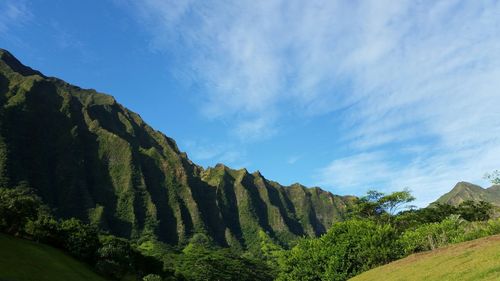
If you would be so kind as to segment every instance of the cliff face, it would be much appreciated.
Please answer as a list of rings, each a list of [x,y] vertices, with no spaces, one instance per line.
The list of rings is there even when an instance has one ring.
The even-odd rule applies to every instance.
[[[233,170],[221,164],[205,170],[190,161],[177,147],[175,141],[150,127],[138,115],[117,103],[113,97],[70,85],[59,79],[46,77],[39,72],[23,65],[7,51],[0,49],[0,185],[9,186],[27,184],[35,189],[43,199],[60,217],[76,217],[97,224],[102,228],[120,236],[135,238],[147,235],[153,235],[166,242],[173,244],[183,243],[195,233],[205,233],[221,245],[228,245],[246,248],[258,239],[258,233],[263,231],[283,242],[305,235],[320,235],[335,221],[342,220],[346,207],[354,198],[337,196],[317,188],[307,188],[298,184],[287,187],[266,179],[259,173],[249,173],[245,170]]]

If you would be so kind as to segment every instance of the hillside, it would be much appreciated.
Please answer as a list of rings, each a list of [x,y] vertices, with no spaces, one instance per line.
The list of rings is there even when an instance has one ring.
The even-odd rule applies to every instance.
[[[500,280],[500,236],[497,235],[458,244],[432,251],[412,255],[408,257],[374,269],[361,274],[351,279],[351,281],[372,281],[379,280],[392,281],[401,280],[410,281],[414,280],[439,281],[452,280],[475,281]]]
[[[455,186],[451,191],[441,196],[436,202],[453,205],[457,206],[464,201],[468,200],[479,201],[484,201],[489,202],[495,205],[500,206],[500,185],[494,185],[488,188],[483,188],[479,186],[469,183],[465,182],[458,182]]]
[[[317,188],[307,188],[301,185],[283,186],[267,179],[258,172],[250,173],[246,170],[234,170],[222,165],[205,169],[191,162],[185,153],[179,150],[174,140],[148,126],[139,115],[123,107],[111,96],[73,86],[56,78],[48,77],[24,65],[8,52],[0,49],[0,186],[28,185],[34,189],[59,217],[76,217],[95,224],[116,235],[131,238],[152,235],[165,242],[172,244],[183,244],[195,233],[205,233],[220,245],[248,248],[262,231],[284,243],[304,235],[314,236],[324,233],[334,221],[342,220],[347,205],[352,201],[352,197],[337,196]]]
[[[49,246],[0,234],[0,247],[1,251],[0,260],[0,280],[31,281],[65,281],[69,280],[76,281],[87,281],[89,280],[102,281],[106,280],[95,273],[86,265],[74,259],[62,252]]]

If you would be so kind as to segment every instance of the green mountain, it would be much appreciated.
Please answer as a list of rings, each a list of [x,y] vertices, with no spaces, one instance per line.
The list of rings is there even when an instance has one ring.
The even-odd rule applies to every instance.
[[[451,191],[441,196],[436,202],[448,204],[457,206],[464,201],[468,200],[477,201],[484,201],[489,202],[495,205],[500,206],[500,185],[494,185],[488,188],[483,188],[477,185],[472,184],[467,182],[458,182],[455,186]]]
[[[9,186],[28,185],[36,190],[43,200],[61,217],[75,217],[98,225],[113,234],[129,238],[136,238],[150,235],[171,244],[184,243],[196,233],[205,233],[220,245],[248,248],[264,233],[284,243],[305,235],[313,236],[324,233],[334,221],[342,220],[346,209],[354,197],[341,197],[317,188],[307,188],[301,185],[284,186],[265,178],[258,172],[250,173],[245,170],[234,170],[222,165],[205,169],[191,162],[185,154],[179,150],[174,140],[148,126],[139,115],[123,107],[111,96],[74,86],[56,78],[48,77],[22,64],[11,53],[0,49],[0,185]]]

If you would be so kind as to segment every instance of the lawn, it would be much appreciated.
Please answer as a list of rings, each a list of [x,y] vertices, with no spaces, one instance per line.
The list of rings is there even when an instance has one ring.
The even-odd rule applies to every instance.
[[[90,280],[101,281],[107,281],[95,273],[89,266],[74,259],[63,252],[49,246],[0,234],[0,281],[76,281],[86,281]]]
[[[436,250],[412,255],[408,257],[374,269],[350,279],[352,281],[382,280],[387,281],[410,281],[414,280],[439,281],[451,280],[472,281],[500,280],[500,235],[496,235],[454,245]]]

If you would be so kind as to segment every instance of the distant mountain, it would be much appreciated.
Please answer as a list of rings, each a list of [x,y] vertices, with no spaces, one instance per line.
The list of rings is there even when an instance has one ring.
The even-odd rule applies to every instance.
[[[455,186],[451,191],[445,194],[439,198],[436,202],[448,204],[453,205],[458,205],[464,201],[468,200],[479,201],[485,201],[500,206],[500,185],[494,185],[486,189],[476,185],[466,182],[458,182]]]
[[[134,238],[152,235],[170,244],[184,243],[195,233],[205,233],[221,245],[247,248],[256,242],[262,232],[285,243],[303,235],[314,236],[324,233],[335,221],[343,220],[346,208],[354,197],[334,195],[318,188],[307,188],[299,184],[284,186],[265,178],[258,172],[250,173],[244,169],[234,170],[222,165],[205,169],[191,162],[185,154],[179,150],[174,140],[148,126],[139,115],[123,107],[111,96],[73,86],[57,78],[48,77],[22,64],[11,53],[0,49],[0,186],[28,185],[34,188],[46,203],[61,217],[75,217],[98,225],[103,229],[120,236]]]

